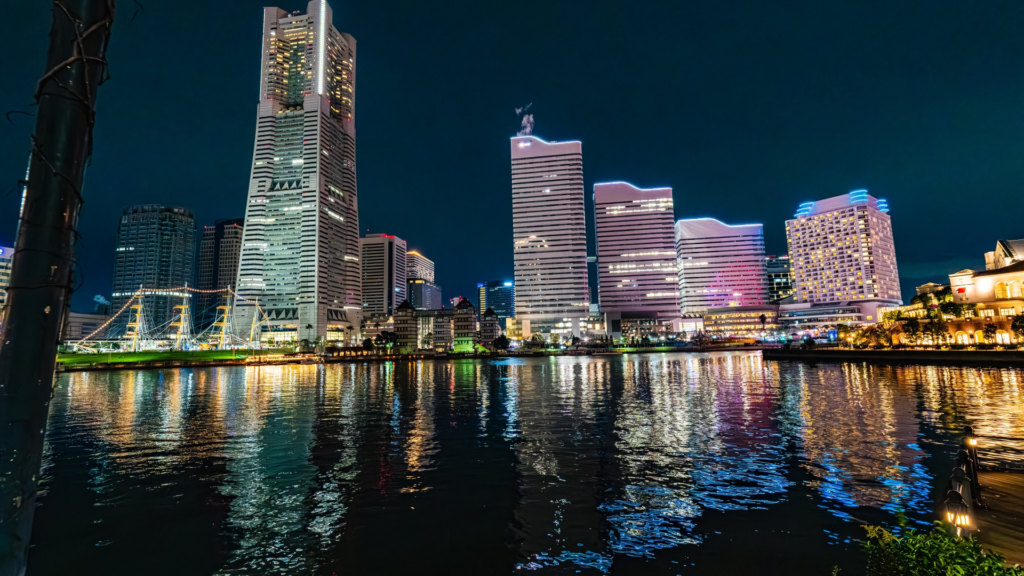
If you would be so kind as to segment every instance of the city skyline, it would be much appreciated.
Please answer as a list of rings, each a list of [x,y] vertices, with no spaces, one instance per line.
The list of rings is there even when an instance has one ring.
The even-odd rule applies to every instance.
[[[386,23],[367,5],[351,2],[335,5],[334,25],[374,44],[374,81],[362,85],[360,174],[372,188],[389,190],[362,198],[362,229],[386,229],[417,241],[431,255],[459,253],[481,264],[479,270],[462,270],[457,258],[438,258],[438,279],[454,293],[471,293],[478,279],[510,277],[511,256],[470,238],[508,235],[512,216],[501,212],[508,177],[499,152],[519,124],[512,108],[533,100],[537,135],[546,139],[580,138],[589,149],[584,189],[599,181],[622,178],[644,187],[673,185],[680,218],[711,215],[730,221],[763,221],[768,253],[785,253],[784,221],[795,204],[863,187],[891,199],[904,219],[896,231],[903,300],[908,300],[913,286],[965,267],[980,268],[991,237],[1021,236],[1007,209],[989,217],[990,234],[966,235],[938,251],[921,223],[955,219],[954,203],[961,190],[981,190],[991,197],[1011,199],[1024,180],[1007,153],[1017,139],[1010,127],[1022,113],[1015,97],[1016,63],[991,54],[992,46],[1015,46],[1019,40],[1007,32],[1024,19],[1024,9],[1012,8],[997,20],[938,18],[939,9],[912,11],[928,27],[911,27],[894,11],[857,12],[848,7],[805,7],[792,47],[812,40],[817,29],[831,30],[839,37],[814,55],[759,40],[749,32],[755,20],[779,23],[783,16],[769,7],[749,5],[750,18],[724,29],[725,8],[673,6],[657,20],[667,23],[683,16],[705,29],[664,51],[657,38],[624,49],[616,66],[626,73],[621,105],[617,107],[616,137],[604,137],[607,123],[596,119],[605,105],[588,81],[571,85],[562,79],[566,54],[582,54],[599,40],[582,31],[600,21],[603,5],[566,30],[570,16],[555,6],[543,8],[540,27],[526,34],[546,39],[522,54],[497,55],[495,71],[482,70],[483,95],[467,107],[448,80],[480,68],[457,42],[439,43],[447,63],[425,105],[405,106],[393,98],[416,82],[392,73],[422,60],[408,48],[423,38],[425,21],[449,32],[465,21],[446,22],[410,4]],[[88,307],[94,294],[109,294],[116,209],[140,201],[190,207],[201,224],[238,216],[251,163],[252,114],[249,106],[218,108],[201,105],[192,83],[171,83],[157,70],[173,66],[181,51],[169,49],[186,16],[149,10],[119,29],[111,45],[112,71],[134,81],[105,84],[81,227],[80,263],[87,274],[74,302],[77,309]],[[215,80],[220,99],[256,103],[259,69],[253,62],[263,6],[239,6],[212,44],[224,66],[198,66],[200,81]],[[49,13],[18,6],[12,16],[25,25],[14,31],[13,42],[32,48],[24,62],[12,62],[4,106],[21,110],[38,78]],[[4,128],[0,166],[12,180],[23,175],[30,124],[16,116]],[[454,178],[453,165],[423,157],[412,144],[395,143],[394,133],[406,130],[427,134],[466,157],[458,166],[469,174]],[[661,60],[639,67],[653,51],[681,67],[677,82],[706,89],[686,91],[686,106],[667,102],[649,87],[665,80]],[[465,224],[465,230],[436,230],[436,218],[389,212],[391,205],[419,206],[417,198],[428,198]],[[18,198],[11,193],[0,209],[0,244],[13,244]],[[501,43],[513,32],[497,9],[477,14],[495,33],[481,42]],[[176,162],[183,180],[201,185],[184,188],[148,178],[164,162]],[[760,90],[739,92],[740,81],[714,72],[732,65],[753,71]],[[619,22],[625,34],[652,25],[651,14],[642,11]],[[154,115],[130,104],[140,89],[163,115]],[[534,63],[523,76],[498,73],[523,57]],[[581,57],[575,81],[603,65],[597,58]],[[486,222],[475,222],[468,205],[488,208]],[[877,41],[853,50],[846,41],[873,35]],[[460,182],[455,188],[424,188],[418,182]],[[963,87],[994,82],[1000,89],[978,92]],[[160,46],[139,58],[144,38]],[[406,40],[388,45],[396,30],[410,33]],[[409,176],[391,168],[396,160],[409,167]],[[975,110],[968,124],[957,110]],[[284,10],[303,9],[304,2],[283,6]],[[986,66],[967,66],[980,58]],[[469,193],[474,202],[459,203]]]

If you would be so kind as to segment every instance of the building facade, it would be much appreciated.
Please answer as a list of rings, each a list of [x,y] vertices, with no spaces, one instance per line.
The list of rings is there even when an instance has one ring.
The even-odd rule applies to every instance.
[[[671,188],[641,189],[624,182],[594,184],[594,200],[600,307],[603,312],[619,312],[622,318],[650,319],[668,323],[680,317],[679,292],[674,227],[673,195]]]
[[[430,309],[439,309],[443,307],[442,292],[441,287],[430,280],[412,277],[407,279],[407,289],[408,301],[412,307],[419,310]]]
[[[503,326],[506,318],[515,317],[515,287],[513,282],[503,281],[491,281],[477,284],[479,295],[479,310],[484,311],[488,309],[492,309]]]
[[[773,304],[777,304],[784,299],[793,295],[792,271],[788,255],[779,256],[773,255],[769,255],[765,259],[769,298],[769,302]]]
[[[795,303],[826,304],[867,300],[880,300],[887,303],[902,303],[901,299],[891,222],[886,201],[869,195],[866,190],[857,190],[841,196],[801,204],[794,218],[785,223],[793,276]]]
[[[362,270],[363,312],[366,317],[391,316],[398,305],[407,299],[406,250],[406,241],[393,235],[373,234],[360,239]]]
[[[571,333],[579,335],[589,313],[587,261],[587,239],[581,143],[577,141],[550,143],[533,136],[519,136],[511,139],[511,154],[515,303],[515,313],[527,338],[533,333]]]
[[[11,269],[12,265],[12,260],[14,252],[13,248],[0,246],[0,307],[6,306],[7,296],[6,289],[10,282]]]
[[[480,341],[482,345],[489,349],[493,349],[493,343],[501,334],[501,324],[495,310],[488,308],[481,314],[480,329]]]
[[[103,326],[110,318],[109,314],[83,313],[69,311],[63,327],[62,341],[66,343],[76,343],[87,337],[91,336],[90,341],[97,340],[101,340],[106,338],[110,326]]]
[[[462,299],[455,308],[453,317],[453,352],[474,352],[477,341],[477,313],[476,309],[468,299]]]
[[[172,291],[192,283],[195,252],[195,222],[193,213],[185,208],[154,205],[139,205],[124,208],[119,223],[115,249],[115,266],[113,279],[112,308],[115,312],[121,309],[139,289],[171,291],[166,293],[145,295],[142,300],[147,337],[157,338],[166,334],[174,315],[174,307],[183,303],[186,293]],[[129,313],[124,313],[118,318],[112,336],[120,336],[129,320]]]
[[[307,4],[307,13],[289,12],[274,7],[264,8],[261,77],[253,161],[249,185],[237,290],[233,311],[234,331],[248,333],[257,312],[255,301],[259,298],[261,330],[276,340],[313,339],[322,336],[342,340],[346,328],[359,326],[362,313],[354,112],[356,42],[352,36],[337,31],[332,24],[332,10],[325,0],[313,0]]]
[[[426,280],[430,282],[435,282],[435,266],[433,261],[425,257],[416,251],[407,251],[406,256],[406,265],[405,267],[408,278],[418,278]]]
[[[994,251],[985,253],[986,270],[992,270],[1005,267],[1017,262],[1024,260],[1024,239],[1016,240],[999,240]]]
[[[204,226],[199,248],[199,253],[196,271],[196,288],[206,291],[212,291],[235,287],[236,282],[244,222],[244,218],[217,221],[213,226]],[[199,293],[193,300],[193,317],[197,328],[201,330],[211,325],[217,319],[217,308],[227,300],[221,294],[211,293]]]
[[[703,319],[705,332],[713,336],[730,337],[748,337],[769,338],[779,331],[779,306],[771,304],[757,306],[736,306],[720,308],[710,308],[706,310]],[[763,316],[764,322],[760,322]]]
[[[729,225],[712,218],[680,219],[675,226],[679,295],[681,311],[684,315],[702,314],[709,308],[732,306],[760,306],[769,303],[762,224]]]

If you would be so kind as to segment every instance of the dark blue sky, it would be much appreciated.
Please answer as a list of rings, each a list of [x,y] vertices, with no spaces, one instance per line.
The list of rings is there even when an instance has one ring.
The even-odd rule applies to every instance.
[[[624,179],[643,187],[670,185],[675,189],[676,217],[712,216],[731,223],[763,222],[769,253],[785,253],[784,222],[800,203],[863,188],[889,200],[904,298],[921,282],[943,280],[949,271],[983,265],[982,255],[1000,238],[1024,238],[1024,2],[838,2],[602,2],[442,2],[333,0],[334,25],[358,39],[356,114],[361,229],[399,235],[434,261],[446,297],[473,293],[477,281],[512,277],[509,137],[518,129],[514,108],[533,101],[538,136],[553,140],[582,139],[588,198],[593,182]],[[110,293],[114,236],[120,208],[133,203],[168,203],[194,209],[200,226],[216,219],[243,216],[254,135],[263,3],[250,0],[187,3],[145,0],[145,9],[130,23],[136,4],[121,1],[109,55],[112,80],[100,89],[94,158],[86,178],[80,256],[85,282],[74,301],[83,310],[94,295]],[[27,110],[48,42],[49,2],[17,2],[7,8],[6,45],[15,51],[5,59],[0,110]],[[24,174],[33,118],[15,116],[16,126],[0,121],[0,245],[13,243],[19,194],[6,194]],[[279,6],[305,11],[304,1]]]

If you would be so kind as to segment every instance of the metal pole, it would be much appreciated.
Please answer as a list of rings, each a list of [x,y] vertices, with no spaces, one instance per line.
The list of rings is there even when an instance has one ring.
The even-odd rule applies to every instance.
[[[106,78],[106,49],[114,16],[115,0],[60,0],[53,2],[53,18],[46,67],[35,92],[38,111],[28,177],[13,258],[5,321],[0,329],[0,576],[20,576],[25,573],[36,498],[45,429],[54,375],[55,357],[73,281],[74,251],[84,172],[90,158],[97,86]]]

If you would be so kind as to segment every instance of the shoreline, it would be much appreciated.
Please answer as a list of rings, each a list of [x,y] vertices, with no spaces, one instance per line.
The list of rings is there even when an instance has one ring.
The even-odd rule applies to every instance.
[[[856,350],[831,348],[810,350],[794,349],[787,350],[779,349],[766,349],[762,351],[763,359],[770,360],[817,361],[824,362],[867,362],[883,364],[917,364],[958,366],[1024,367],[1024,351],[1015,351],[919,350]]]

